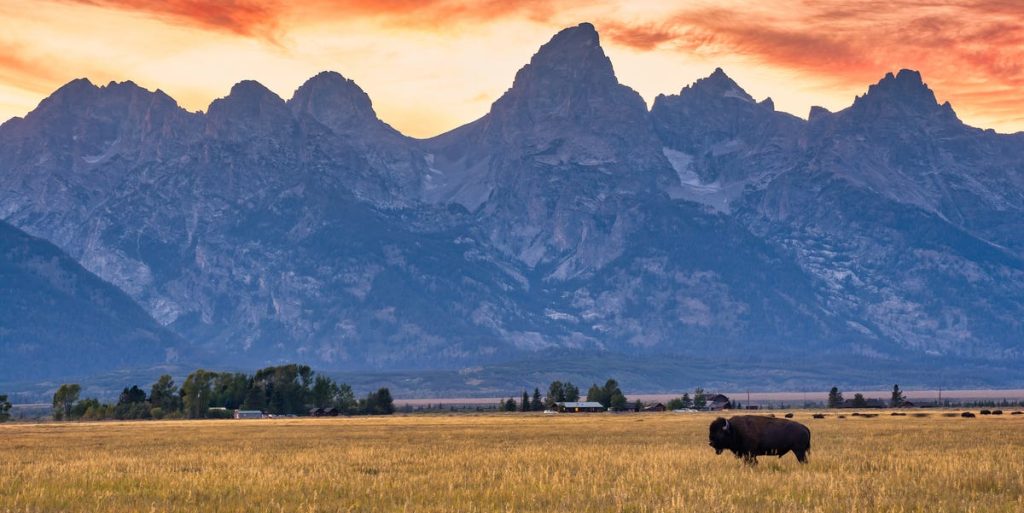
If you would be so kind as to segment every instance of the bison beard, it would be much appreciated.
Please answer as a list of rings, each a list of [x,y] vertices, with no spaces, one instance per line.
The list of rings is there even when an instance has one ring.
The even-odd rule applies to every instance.
[[[781,419],[758,416],[735,416],[729,419],[718,418],[710,424],[709,444],[719,455],[725,450],[729,450],[749,464],[756,465],[756,457],[763,455],[776,455],[780,457],[792,451],[800,463],[806,463],[810,445],[810,432],[807,427],[797,422]]]

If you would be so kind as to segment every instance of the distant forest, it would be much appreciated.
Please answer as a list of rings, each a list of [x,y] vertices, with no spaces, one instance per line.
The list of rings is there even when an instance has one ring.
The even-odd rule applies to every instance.
[[[394,413],[395,409],[389,388],[382,388],[357,400],[350,386],[314,372],[306,365],[290,364],[261,369],[254,374],[209,371],[202,369],[192,372],[179,387],[170,375],[162,375],[151,385],[148,393],[137,385],[124,388],[115,404],[102,403],[96,398],[80,398],[82,388],[77,384],[62,384],[52,398],[54,420],[151,419],[172,419],[231,418],[234,409],[256,410],[273,415],[306,415],[310,409],[335,409],[343,415],[386,415]]]

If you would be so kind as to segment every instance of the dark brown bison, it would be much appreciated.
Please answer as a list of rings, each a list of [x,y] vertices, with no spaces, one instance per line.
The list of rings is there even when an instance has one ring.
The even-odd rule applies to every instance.
[[[810,432],[807,427],[795,421],[759,416],[735,416],[728,419],[718,418],[710,424],[709,445],[719,454],[728,449],[735,455],[751,465],[757,465],[756,457],[763,455],[776,455],[780,457],[792,451],[799,462],[806,463],[810,445]]]

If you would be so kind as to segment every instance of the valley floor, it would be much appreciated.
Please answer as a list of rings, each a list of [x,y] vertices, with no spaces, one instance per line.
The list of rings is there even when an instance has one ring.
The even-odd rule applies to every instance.
[[[707,444],[707,427],[715,414],[611,414],[567,415],[519,414],[411,416],[239,421],[201,421],[14,424],[0,425],[3,454],[0,460],[0,512],[79,512],[166,511],[243,512],[281,511],[546,512],[615,511],[649,512],[866,511],[947,512],[1024,512],[1024,415],[985,416],[972,419],[942,417],[942,411],[931,410],[928,417],[893,416],[812,419],[809,411],[796,412],[796,419],[812,429],[810,465],[800,466],[790,454],[782,459],[762,457],[760,466],[750,469],[727,453],[716,457]]]

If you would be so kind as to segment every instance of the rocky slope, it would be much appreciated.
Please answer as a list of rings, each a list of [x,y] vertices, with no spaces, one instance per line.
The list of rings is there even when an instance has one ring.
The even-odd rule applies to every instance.
[[[50,243],[31,236],[5,223],[0,222],[0,320],[0,353],[3,357],[3,374],[0,381],[8,384],[22,380],[72,378],[127,369],[149,368],[175,362],[179,357],[190,358],[185,342],[160,326],[120,290],[90,273]]]
[[[775,111],[770,100],[756,102],[721,70],[671,96],[659,96],[650,112],[636,92],[619,83],[591,24],[563,30],[543,46],[483,118],[430,140],[408,139],[378,119],[365,92],[335,72],[316,75],[286,101],[256,82],[242,81],[204,113],[187,113],[165,95],[122,82],[100,87],[79,79],[58,90],[29,115],[0,125],[0,218],[53,243],[134,298],[155,319],[194,344],[203,364],[238,367],[293,360],[340,371],[464,369],[466,388],[480,382],[488,367],[520,362],[533,372],[607,354],[607,361],[658,362],[658,374],[644,383],[750,382],[749,368],[774,369],[772,382],[783,383],[826,358],[849,376],[878,376],[895,368],[930,369],[1021,360],[1022,269],[1022,139],[963,126],[948,105],[939,105],[916,73],[906,71],[884,79],[848,109],[834,114],[818,108],[807,121]],[[665,370],[665,360],[678,361],[688,376]]]

